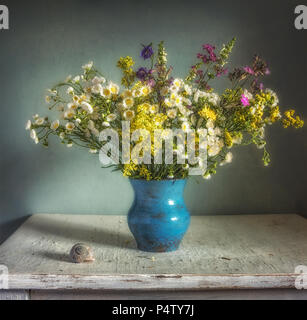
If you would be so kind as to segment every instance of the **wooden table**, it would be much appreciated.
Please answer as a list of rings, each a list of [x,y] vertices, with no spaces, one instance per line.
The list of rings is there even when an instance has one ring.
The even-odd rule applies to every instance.
[[[307,290],[295,290],[295,280],[299,274],[294,272],[297,265],[307,265],[307,219],[294,214],[270,215],[193,216],[190,228],[179,250],[171,253],[148,253],[137,250],[134,240],[128,229],[125,216],[38,214],[32,216],[5,242],[0,247],[0,264],[7,266],[9,273],[9,287],[5,290],[0,290],[0,298],[5,299],[167,299],[217,299],[226,298],[237,299],[258,298],[307,299]],[[85,242],[92,247],[96,259],[94,263],[78,264],[72,263],[69,258],[70,247],[77,242]]]

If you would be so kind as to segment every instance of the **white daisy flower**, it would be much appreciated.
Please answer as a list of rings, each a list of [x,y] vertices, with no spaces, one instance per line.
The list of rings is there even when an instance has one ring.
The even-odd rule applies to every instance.
[[[66,91],[67,94],[74,94],[74,88],[72,87],[68,87]]]
[[[134,118],[135,114],[133,110],[126,110],[123,115],[125,116],[123,117],[127,120],[130,120]]]
[[[171,119],[175,119],[177,115],[177,110],[175,109],[169,109],[167,112],[167,116]]]
[[[37,138],[37,134],[35,130],[33,128],[30,132],[30,135],[31,139],[35,140]]]
[[[228,163],[232,162],[233,158],[233,154],[230,152],[229,151],[226,155],[225,159],[226,163]]]
[[[93,92],[95,94],[99,94],[101,93],[103,88],[102,87],[100,83],[98,83],[94,85],[91,87],[91,92]]]
[[[89,149],[89,153],[96,154],[97,153],[97,149],[91,149],[93,148]]]
[[[69,103],[67,104],[67,108],[71,110],[76,110],[78,108],[78,104],[75,102],[71,103]]]
[[[253,98],[252,92],[251,94],[247,89],[244,89],[244,90],[243,94],[250,100],[254,99]]]
[[[115,95],[119,93],[119,86],[116,84],[111,82],[108,87],[111,93],[111,94]]]
[[[25,130],[30,130],[31,128],[31,124],[32,126],[31,120],[28,120],[25,125]]]
[[[40,125],[44,124],[45,120],[45,119],[41,117],[42,118],[37,118],[35,122],[35,124]]]
[[[215,105],[217,105],[220,101],[220,97],[219,95],[215,93],[211,93],[209,97],[209,102],[210,102]]]
[[[176,78],[175,80],[174,78],[173,85],[174,86],[178,88],[178,89],[182,87],[183,83],[183,80],[181,79]]]
[[[109,98],[112,96],[111,90],[109,88],[105,87],[103,89],[102,87],[101,94],[102,96],[108,99]]]
[[[75,125],[78,126],[79,126],[80,122],[81,124],[81,119],[79,118],[78,117],[75,121]]]
[[[151,92],[151,91],[150,87],[146,86],[145,86],[140,89],[141,93],[141,95],[146,96]]]
[[[59,136],[62,141],[65,137],[65,133],[63,132],[62,131],[59,135]]]
[[[128,97],[124,99],[123,102],[124,107],[129,108],[133,106],[134,104],[134,99],[130,97]]]
[[[150,105],[149,108],[149,112],[152,114],[154,114],[158,112],[158,105],[154,104],[156,105]]]
[[[80,76],[78,75],[79,76],[75,76],[72,80],[72,82],[76,83],[80,82]]]
[[[67,130],[72,131],[75,127],[74,123],[70,122],[68,122],[68,124],[67,122],[65,126]]]
[[[142,93],[140,89],[135,89],[134,91],[133,89],[132,95],[133,93],[133,97],[139,97],[143,94]]]
[[[60,124],[59,120],[56,120],[52,122],[50,128],[50,129],[55,130],[57,130]]]
[[[183,122],[181,126],[181,127],[184,132],[188,132],[190,129],[190,124],[187,122]]]
[[[51,96],[47,95],[45,97],[45,101],[48,105],[50,103],[52,99]]]
[[[104,77],[100,77],[96,76],[92,79],[92,82],[94,85],[104,83],[106,82],[106,79]]]
[[[192,87],[186,84],[185,86],[184,84],[184,88],[185,92],[189,95],[192,95]]]
[[[208,119],[206,124],[206,128],[209,129],[210,128],[214,128],[214,124],[213,120],[209,119]]]
[[[106,121],[105,120],[102,124],[102,126],[106,127],[110,127],[110,123]]]
[[[192,112],[192,111],[188,109],[184,106],[179,104],[178,106],[177,106],[180,112],[183,116],[188,117]]]
[[[75,111],[71,109],[69,109],[65,111],[64,114],[64,118],[69,119],[73,118],[75,114]]]
[[[92,69],[93,65],[93,61],[91,61],[89,62],[81,67],[83,68],[81,69],[85,69],[83,70],[88,71]]]
[[[133,97],[133,92],[130,90],[125,90],[122,94],[122,96],[126,98],[127,97]]]
[[[114,121],[117,117],[117,115],[113,113],[112,113],[110,114],[106,117],[107,122],[108,121],[109,122]]]
[[[173,107],[174,105],[172,101],[168,99],[165,99],[164,102],[167,107]]]
[[[81,105],[82,109],[91,114],[92,112],[93,114],[93,107],[88,103],[84,101],[81,103]]]

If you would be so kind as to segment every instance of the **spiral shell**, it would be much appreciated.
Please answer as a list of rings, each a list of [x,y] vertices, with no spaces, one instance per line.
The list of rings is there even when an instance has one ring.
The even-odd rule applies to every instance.
[[[72,261],[76,263],[91,262],[95,260],[91,249],[88,245],[81,243],[77,243],[71,248],[70,253],[70,257]]]

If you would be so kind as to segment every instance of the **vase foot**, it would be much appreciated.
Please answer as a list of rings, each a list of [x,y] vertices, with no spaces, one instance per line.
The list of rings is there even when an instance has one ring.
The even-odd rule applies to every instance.
[[[166,243],[157,243],[149,245],[146,245],[137,243],[137,248],[142,251],[149,252],[163,253],[164,252],[170,252],[178,250],[181,240],[176,240],[178,241],[173,241],[170,243],[164,244]]]

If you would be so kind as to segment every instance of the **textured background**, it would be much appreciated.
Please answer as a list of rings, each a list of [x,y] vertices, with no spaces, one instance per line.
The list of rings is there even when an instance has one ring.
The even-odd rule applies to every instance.
[[[298,31],[294,27],[294,7],[302,1],[240,1],[236,0],[198,1],[143,1],[65,0],[23,1],[12,0],[0,2],[8,5],[10,12],[10,31],[0,30],[0,98],[1,112],[0,123],[1,163],[0,222],[0,241],[10,234],[26,216],[33,213],[126,214],[132,200],[133,193],[128,181],[118,173],[102,170],[96,157],[76,148],[68,149],[53,139],[50,150],[33,144],[24,128],[24,124],[34,113],[45,114],[49,113],[44,103],[45,90],[69,74],[77,74],[81,65],[92,59],[108,78],[119,81],[120,76],[115,66],[117,59],[122,55],[139,56],[140,44],[165,40],[169,56],[169,63],[175,67],[175,75],[182,77],[195,60],[194,56],[203,43],[212,42],[220,45],[235,36],[239,39],[232,56],[232,64],[247,65],[255,52],[260,53],[269,61],[272,74],[265,83],[279,92],[282,105],[295,107],[301,113],[305,112],[306,97],[306,42],[307,30]],[[185,195],[191,214],[306,213],[307,199],[305,190],[307,174],[305,168],[307,152],[306,128],[300,131],[284,130],[277,126],[268,130],[269,142],[268,148],[272,156],[272,166],[264,168],[261,161],[262,154],[253,146],[234,150],[234,163],[220,169],[212,180],[191,179],[188,183]]]

